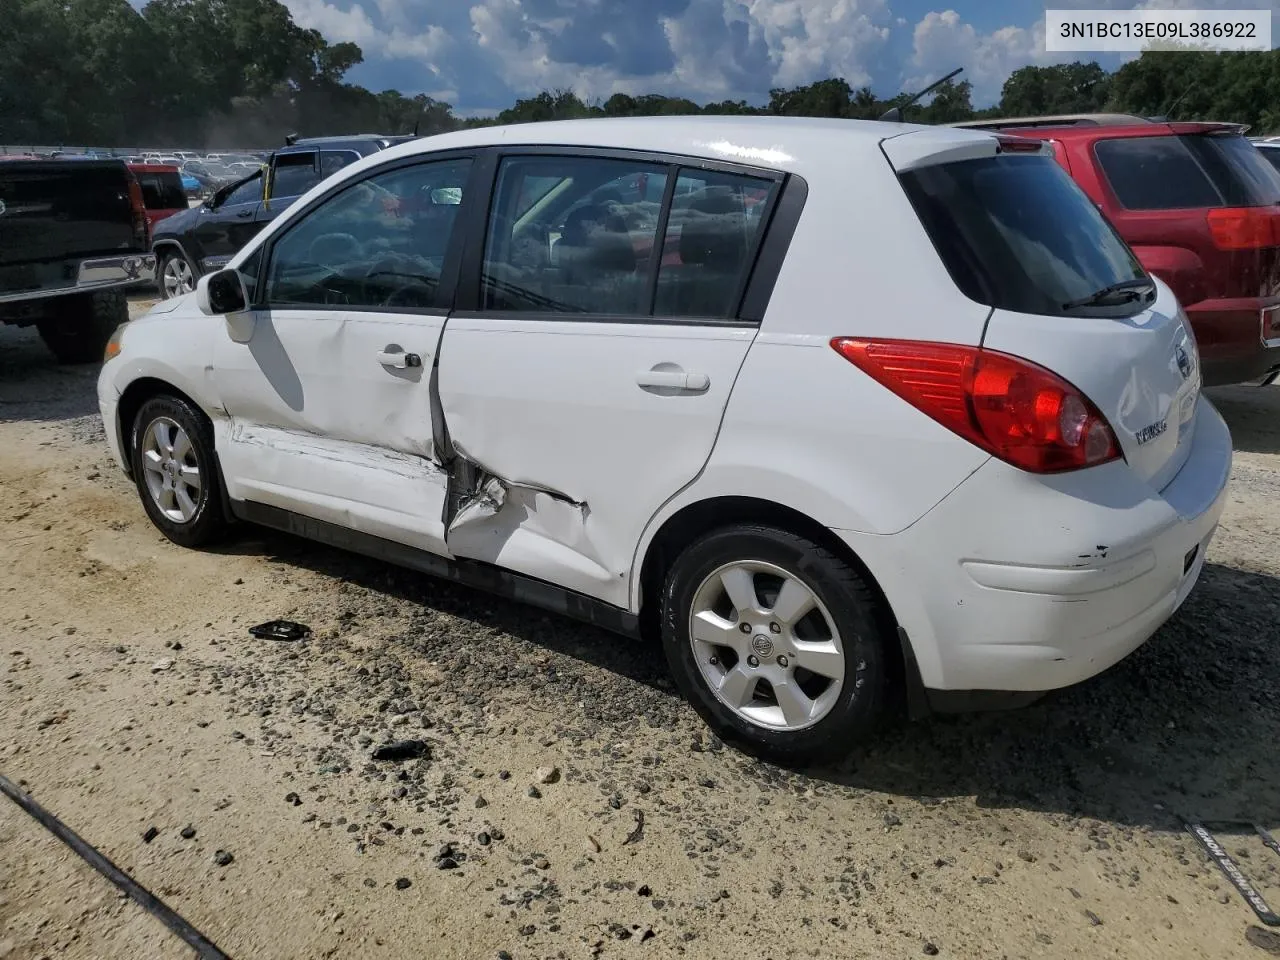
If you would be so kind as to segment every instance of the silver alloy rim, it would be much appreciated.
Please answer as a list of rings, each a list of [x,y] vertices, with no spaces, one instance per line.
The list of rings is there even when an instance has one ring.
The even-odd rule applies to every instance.
[[[794,732],[818,723],[829,713],[839,697],[845,673],[845,659],[840,635],[828,610],[809,586],[781,567],[766,562],[746,560],[723,565],[707,576],[695,593],[690,614],[689,633],[693,654],[701,675],[716,697],[739,717],[755,725],[777,731]]]
[[[173,256],[166,259],[162,273],[162,279],[163,287],[166,298],[172,298],[192,291],[195,286],[193,272],[188,262],[183,257]]]
[[[146,485],[154,503],[168,519],[176,523],[189,523],[197,512],[202,486],[202,478],[194,447],[185,431],[172,419],[161,417],[151,422],[143,435],[142,448],[142,461]]]

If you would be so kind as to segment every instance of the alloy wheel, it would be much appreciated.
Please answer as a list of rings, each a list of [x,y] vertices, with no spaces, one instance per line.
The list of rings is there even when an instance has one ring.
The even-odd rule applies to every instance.
[[[801,730],[821,721],[837,703],[845,674],[845,656],[839,632],[829,611],[809,585],[781,567],[762,561],[735,561],[710,572],[695,593],[690,612],[689,636],[698,670],[717,698],[739,717],[755,725],[784,732]]]
[[[183,256],[172,256],[165,259],[161,279],[165,298],[173,298],[190,292],[195,289],[194,271]]]
[[[186,432],[172,419],[163,417],[153,420],[147,427],[142,439],[142,461],[147,489],[156,505],[168,519],[176,523],[189,523],[197,513],[203,481],[194,446]]]

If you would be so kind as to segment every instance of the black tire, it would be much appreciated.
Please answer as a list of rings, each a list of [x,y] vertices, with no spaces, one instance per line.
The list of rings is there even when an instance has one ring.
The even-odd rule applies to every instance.
[[[215,450],[212,426],[204,415],[185,400],[171,395],[160,395],[147,400],[138,411],[130,432],[130,455],[133,477],[145,511],[158,529],[171,541],[185,547],[198,547],[214,543],[225,535],[228,525],[222,506],[222,480]],[[190,519],[185,521],[176,520],[166,515],[151,493],[144,461],[144,440],[151,425],[162,418],[177,424],[190,440],[191,448],[189,462],[194,462],[199,471],[201,482],[198,495],[193,498],[195,510]]]
[[[891,632],[876,597],[860,574],[826,548],[789,532],[764,525],[740,524],[714,531],[685,548],[667,573],[661,597],[661,633],[667,659],[678,688],[713,730],[726,741],[735,742],[748,751],[789,765],[826,762],[848,754],[855,745],[875,731],[885,716],[892,684]],[[717,698],[701,671],[690,641],[690,614],[697,590],[714,571],[736,561],[760,561],[777,566],[806,585],[825,606],[840,635],[844,658],[844,675],[841,688],[828,713],[811,726],[789,731],[759,725],[739,716]]]
[[[166,289],[164,278],[165,269],[171,261],[184,262],[190,270],[194,291],[194,284],[200,277],[194,265],[184,254],[176,250],[168,249],[157,254],[156,273],[156,285],[161,299],[172,299]]]
[[[50,305],[49,314],[37,323],[37,329],[43,341],[61,364],[81,364],[101,362],[108,341],[116,328],[128,320],[128,304],[124,294],[116,289],[90,294],[78,294],[59,298]]]

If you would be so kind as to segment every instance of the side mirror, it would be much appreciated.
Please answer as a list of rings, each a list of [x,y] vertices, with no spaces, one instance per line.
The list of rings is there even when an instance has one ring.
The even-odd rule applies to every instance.
[[[251,339],[255,325],[255,315],[249,310],[249,299],[243,279],[237,270],[225,269],[199,278],[196,291],[198,306],[203,313],[210,316],[225,316],[228,334],[234,342],[245,343]]]
[[[211,316],[247,311],[249,298],[243,280],[238,271],[231,269],[224,269],[202,277],[197,285],[197,302],[202,312]]]

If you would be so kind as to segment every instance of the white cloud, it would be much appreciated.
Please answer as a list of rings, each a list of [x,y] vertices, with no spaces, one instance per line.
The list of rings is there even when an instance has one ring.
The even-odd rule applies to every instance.
[[[362,5],[357,3],[345,11],[324,0],[284,0],[296,23],[303,28],[317,30],[331,43],[351,41],[358,44],[368,53],[370,48],[378,45],[381,35]]]
[[[968,80],[973,86],[972,97],[975,105],[991,103],[999,99],[1002,85],[1012,71],[1030,64],[1042,65],[1079,59],[1080,54],[1070,55],[1046,52],[1043,15],[1030,27],[1008,26],[986,33],[977,30],[954,10],[930,12],[915,25],[913,33],[914,46],[907,86],[913,89],[923,87],[956,67],[964,67],[965,71],[959,79]]]
[[[854,87],[870,83],[869,62],[888,37],[891,19],[887,0],[750,0],[749,9],[761,32],[776,66],[773,78],[776,85],[791,86],[830,76],[842,76]]]

